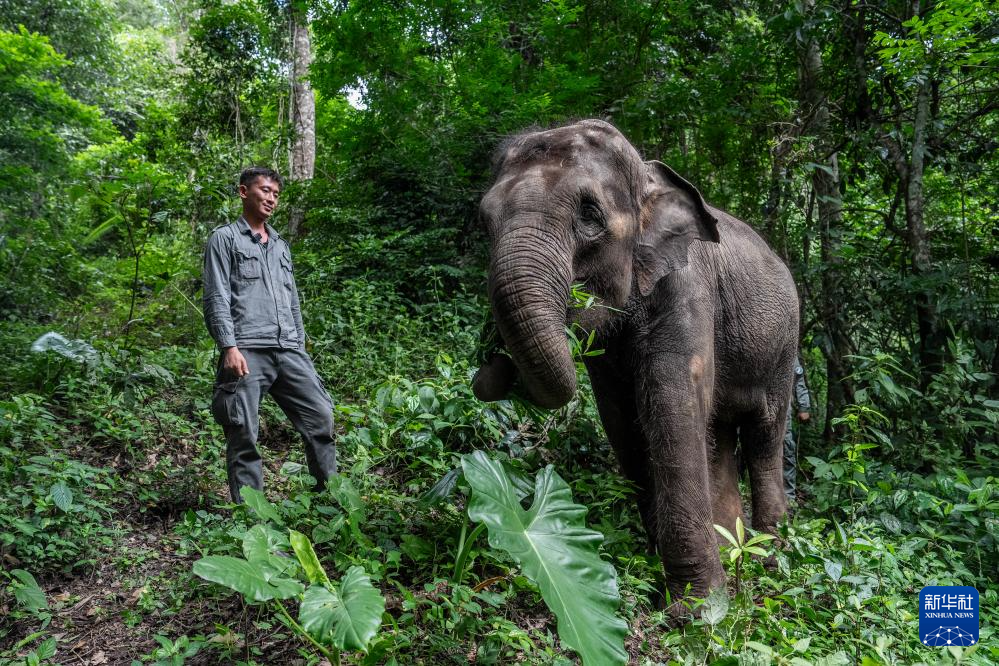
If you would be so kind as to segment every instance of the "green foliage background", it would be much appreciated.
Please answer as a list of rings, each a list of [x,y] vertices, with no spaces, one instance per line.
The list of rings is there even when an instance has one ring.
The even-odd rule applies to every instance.
[[[264,405],[262,439],[268,462],[268,490],[283,525],[309,536],[332,579],[359,565],[388,600],[381,630],[364,652],[343,655],[359,663],[567,663],[572,659],[534,582],[468,523],[469,485],[456,477],[462,455],[487,449],[521,482],[552,463],[603,539],[601,555],[617,572],[629,634],[625,647],[633,663],[995,663],[999,417],[999,185],[997,146],[999,5],[993,0],[762,3],[677,0],[369,1],[304,2],[311,24],[318,147],[315,178],[288,186],[275,224],[282,229],[292,206],[306,212],[293,250],[312,354],[335,399],[344,486],[320,495],[306,490],[297,438],[273,403]],[[299,653],[315,659],[274,606],[243,606],[220,588],[197,584],[190,567],[198,557],[235,557],[259,516],[226,506],[221,434],[208,413],[215,353],[200,316],[200,263],[204,238],[238,213],[234,180],[242,167],[263,163],[287,172],[293,128],[289,116],[289,4],[270,0],[0,0],[0,353],[0,506],[0,661],[72,663],[71,646],[86,635],[120,663],[286,662]],[[803,307],[802,354],[816,406],[814,426],[801,428],[802,506],[782,531],[776,570],[740,559],[741,593],[709,597],[699,620],[675,629],[658,610],[659,563],[646,552],[631,486],[618,475],[587,389],[566,409],[549,415],[518,403],[478,404],[467,387],[484,318],[486,249],[476,214],[495,146],[508,133],[584,117],[601,117],[617,125],[646,157],[666,161],[714,202],[753,224],[788,262],[798,281]],[[982,644],[975,652],[922,649],[915,634],[915,595],[924,584],[976,584],[983,598]],[[830,225],[815,186],[833,156],[841,216]],[[910,216],[913,179],[921,185],[925,244]],[[811,44],[823,65],[810,83],[801,74]],[[918,151],[926,165],[918,179],[911,163]],[[829,111],[824,127],[813,121],[822,103]]]

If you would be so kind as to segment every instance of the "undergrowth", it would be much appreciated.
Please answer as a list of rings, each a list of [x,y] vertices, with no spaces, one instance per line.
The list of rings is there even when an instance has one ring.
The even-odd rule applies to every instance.
[[[514,402],[480,404],[470,393],[470,364],[483,306],[431,276],[425,283],[431,305],[416,307],[396,286],[346,278],[341,292],[320,293],[312,282],[309,321],[321,327],[312,344],[317,363],[339,400],[336,410],[341,476],[324,493],[312,492],[298,440],[273,403],[264,403],[261,441],[267,463],[267,497],[243,506],[230,505],[225,493],[221,432],[207,410],[215,357],[208,344],[141,346],[97,340],[86,354],[79,345],[28,352],[41,329],[13,323],[5,329],[4,346],[18,349],[0,404],[0,546],[5,569],[0,576],[0,662],[16,664],[58,663],[71,658],[75,638],[96,618],[125,643],[114,658],[142,664],[316,662],[322,653],[309,631],[335,631],[314,616],[298,615],[298,604],[369,581],[385,605],[366,641],[332,643],[345,664],[573,663],[542,587],[469,516],[471,486],[462,473],[463,457],[481,450],[502,466],[527,510],[535,476],[550,464],[586,511],[585,526],[600,533],[599,558],[614,567],[621,601],[617,613],[629,626],[625,647],[632,664],[878,664],[999,663],[999,650],[993,643],[997,596],[999,487],[989,439],[977,439],[974,461],[953,454],[955,437],[973,436],[995,417],[996,406],[974,398],[948,411],[950,430],[920,434],[937,456],[933,472],[905,462],[915,446],[897,421],[881,415],[889,408],[884,359],[863,380],[870,387],[843,417],[844,435],[833,449],[808,456],[801,505],[773,542],[761,541],[730,558],[730,550],[748,546],[752,531],[721,550],[740,586],[704,599],[697,619],[677,629],[660,610],[661,562],[647,550],[631,484],[619,476],[586,387],[571,405],[551,414]],[[982,594],[981,644],[973,648],[925,648],[918,642],[917,594],[923,585],[974,584]],[[259,601],[197,577],[194,562],[219,557],[278,567],[294,585],[292,598]],[[981,378],[959,353],[956,365],[929,387],[930,396],[905,388],[905,413]],[[97,578],[121,591],[107,591],[95,612],[82,583]],[[290,538],[308,541],[327,582],[301,557]],[[267,544],[264,551],[247,550],[247,539]]]

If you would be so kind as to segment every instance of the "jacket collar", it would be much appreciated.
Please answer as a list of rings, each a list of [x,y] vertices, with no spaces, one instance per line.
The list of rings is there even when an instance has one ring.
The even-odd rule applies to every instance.
[[[235,223],[239,232],[252,238],[253,233],[248,223],[241,215]],[[281,239],[280,235],[269,223],[265,223],[265,227],[269,238]]]

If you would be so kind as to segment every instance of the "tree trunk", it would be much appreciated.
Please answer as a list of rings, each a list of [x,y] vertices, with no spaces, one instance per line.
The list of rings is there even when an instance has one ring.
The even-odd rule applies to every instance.
[[[924,220],[924,205],[923,182],[926,142],[929,123],[932,81],[927,77],[919,86],[916,101],[912,143],[909,162],[906,171],[905,205],[909,251],[914,277],[923,281],[916,296],[915,307],[919,337],[919,353],[923,389],[927,386],[931,377],[942,370],[945,357],[946,338],[940,325],[936,300],[931,287],[924,282],[932,273],[931,249]]]
[[[307,15],[304,9],[296,9],[293,4],[290,11],[290,19],[292,39],[292,67],[291,71],[293,139],[290,157],[290,178],[294,181],[306,181],[313,179],[316,153],[315,106],[314,94],[308,79],[309,68],[313,60]],[[304,209],[299,205],[293,205],[289,213],[289,222],[288,231],[293,237],[300,231],[304,217]]]
[[[850,353],[850,342],[843,316],[846,299],[843,284],[843,261],[840,255],[842,215],[838,161],[834,140],[830,135],[830,112],[827,98],[821,82],[822,54],[819,41],[814,34],[807,34],[798,43],[799,55],[799,100],[801,107],[802,134],[814,136],[813,161],[816,165],[812,173],[812,183],[817,209],[822,263],[823,269],[821,275],[822,297],[818,307],[825,335],[824,354],[826,358],[828,386],[824,437],[828,444],[838,435],[832,423],[852,397],[847,381],[849,373],[845,359]],[[816,0],[804,0],[802,8],[804,14],[809,15],[815,11]]]

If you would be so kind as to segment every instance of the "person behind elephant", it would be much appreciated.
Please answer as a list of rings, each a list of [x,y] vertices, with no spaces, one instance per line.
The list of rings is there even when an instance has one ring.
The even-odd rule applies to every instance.
[[[475,395],[484,401],[503,399],[515,385],[536,405],[555,410],[571,400],[577,388],[575,365],[564,330],[574,324],[594,333],[593,347],[605,353],[584,357],[601,419],[625,475],[636,484],[639,509],[647,533],[662,559],[668,592],[675,602],[688,593],[701,598],[726,582],[713,523],[733,530],[742,510],[735,453],[738,434],[751,481],[753,525],[772,532],[787,509],[781,476],[782,441],[798,339],[798,298],[793,280],[785,264],[747,224],[706,203],[696,188],[662,162],[645,160],[618,130],[604,121],[588,120],[556,128],[513,135],[496,150],[493,184],[481,199],[480,214],[490,239],[489,299],[505,353],[495,354],[485,361],[472,381]],[[596,308],[572,308],[571,291],[576,284],[596,298]],[[678,602],[668,609],[677,620],[687,613]]]
[[[792,401],[788,408],[783,446],[784,459],[783,467],[784,490],[788,499],[793,502],[797,501],[796,484],[796,467],[798,443],[795,439],[792,427],[792,413],[797,405],[797,419],[800,423],[804,424],[810,421],[810,415],[811,403],[809,391],[807,387],[804,370],[799,356],[795,360]]]
[[[277,205],[283,182],[277,171],[254,166],[241,172],[238,191],[242,201],[242,215],[234,222],[214,229],[204,255],[204,318],[209,332],[221,351],[212,400],[212,414],[225,432],[227,477],[232,501],[241,502],[240,489],[245,486],[263,490],[263,466],[257,443],[260,401],[269,392],[303,438],[309,472],[323,489],[326,480],[336,472],[336,454],[333,430],[332,402],[305,348],[305,335],[289,245],[268,222]]]

